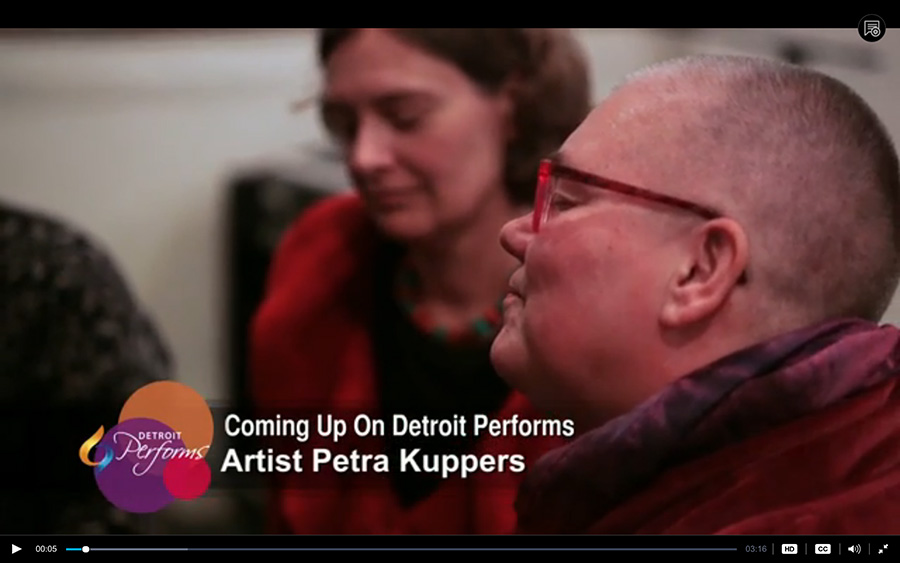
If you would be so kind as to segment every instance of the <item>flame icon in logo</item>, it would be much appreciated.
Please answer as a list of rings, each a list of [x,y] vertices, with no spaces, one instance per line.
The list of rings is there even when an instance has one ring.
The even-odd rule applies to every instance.
[[[83,443],[79,451],[80,460],[85,464],[92,467],[98,467],[98,471],[102,471],[112,461],[113,455],[113,451],[109,448],[103,445],[98,446],[98,453],[102,448],[103,454],[102,459],[98,462],[94,462],[90,460],[89,454],[92,448],[98,445],[104,434],[104,427],[102,426],[94,434]]]

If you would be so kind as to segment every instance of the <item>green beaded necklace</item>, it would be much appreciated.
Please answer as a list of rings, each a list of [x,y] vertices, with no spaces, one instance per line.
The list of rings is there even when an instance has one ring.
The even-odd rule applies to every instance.
[[[463,326],[457,327],[449,327],[436,323],[428,312],[417,300],[421,292],[421,280],[417,274],[408,262],[402,262],[397,281],[397,300],[411,320],[422,330],[433,338],[446,343],[481,343],[488,342],[494,338],[502,325],[503,299],[502,297],[492,306],[487,309],[479,316]]]

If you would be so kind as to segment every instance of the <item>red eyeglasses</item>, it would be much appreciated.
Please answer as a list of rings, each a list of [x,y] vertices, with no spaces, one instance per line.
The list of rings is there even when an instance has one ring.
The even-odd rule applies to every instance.
[[[707,219],[713,219],[723,216],[719,212],[711,208],[691,202],[612,180],[566,166],[552,159],[545,159],[540,164],[538,175],[538,180],[532,225],[534,232],[538,232],[541,226],[548,220],[550,212],[554,209],[558,189],[560,184],[559,180],[568,180],[581,184],[603,189],[657,203],[685,210]]]
[[[684,210],[709,220],[723,217],[722,213],[709,207],[642,188],[619,182],[573,168],[560,163],[554,159],[545,159],[539,164],[538,181],[532,224],[533,231],[537,233],[542,225],[548,220],[550,212],[557,206],[556,202],[557,192],[560,184],[559,180],[568,180],[580,184],[607,190],[648,201]],[[744,286],[748,280],[747,271],[743,271],[737,283]]]

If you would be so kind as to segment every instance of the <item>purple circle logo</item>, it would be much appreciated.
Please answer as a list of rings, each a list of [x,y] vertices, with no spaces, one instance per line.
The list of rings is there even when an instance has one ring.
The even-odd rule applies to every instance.
[[[194,457],[194,453],[186,449],[178,433],[159,421],[148,419],[130,419],[111,428],[98,445],[112,452],[111,459],[105,466],[94,467],[94,475],[100,491],[111,503],[124,510],[135,513],[148,513],[158,511],[176,499],[169,491],[164,480],[164,470],[166,462],[176,457]]]
[[[158,511],[177,499],[187,500],[199,497],[207,491],[211,480],[211,471],[205,459],[211,444],[213,429],[212,415],[202,397],[185,385],[174,382],[155,382],[141,388],[133,394],[121,411],[119,423],[105,433],[103,426],[82,444],[79,454],[82,463],[92,468],[95,480],[100,491],[109,502],[122,510],[133,513],[150,513]]]

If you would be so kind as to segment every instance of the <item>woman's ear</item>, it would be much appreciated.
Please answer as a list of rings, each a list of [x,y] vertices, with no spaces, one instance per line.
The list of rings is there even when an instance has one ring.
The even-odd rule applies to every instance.
[[[701,321],[712,315],[724,305],[741,280],[747,266],[749,251],[747,237],[739,224],[730,219],[721,218],[705,223],[690,235],[690,240],[683,258],[671,278],[660,314],[662,324],[672,329]]]

